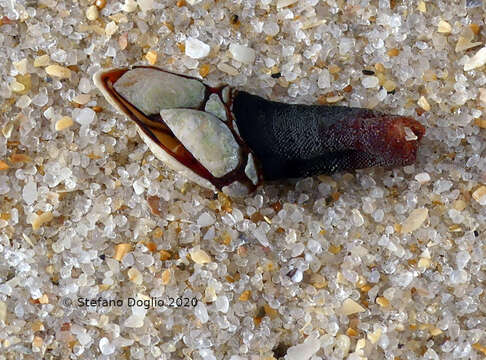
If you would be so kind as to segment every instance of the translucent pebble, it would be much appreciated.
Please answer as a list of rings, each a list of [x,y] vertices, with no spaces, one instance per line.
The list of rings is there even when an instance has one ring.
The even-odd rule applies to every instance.
[[[451,272],[450,277],[450,282],[453,284],[459,284],[467,282],[468,277],[468,273],[464,270],[460,269],[462,270],[455,270]]]
[[[355,40],[354,38],[350,38],[342,37],[344,38],[340,38],[339,45],[339,53],[343,55],[348,53],[352,51],[355,47]]]
[[[25,90],[25,86],[22,84],[16,81],[14,81],[11,85],[11,90],[15,92],[19,92],[19,93]]]
[[[463,269],[467,264],[471,258],[469,252],[462,250],[456,254],[456,263],[459,269]]]
[[[58,50],[52,53],[51,58],[53,60],[56,62],[60,63],[64,63],[66,61],[67,55],[66,51],[65,51],[62,49],[58,49]]]
[[[303,243],[299,242],[299,243],[294,244],[292,248],[291,255],[292,257],[296,257],[300,255],[304,251],[305,247]]]
[[[74,102],[81,105],[85,105],[90,101],[91,97],[89,94],[78,94],[80,95],[76,95],[72,100]]]
[[[14,313],[18,319],[19,318],[22,319],[24,315],[25,311],[24,310],[24,306],[21,304],[17,304],[14,309]]]
[[[373,283],[377,283],[379,281],[380,277],[380,273],[375,269],[373,269],[369,275],[368,278],[369,282]]]
[[[412,281],[414,277],[412,272],[408,271],[404,271],[396,275],[395,281],[398,286],[403,287],[407,287]]]
[[[133,188],[135,192],[137,195],[141,195],[145,190],[145,188],[141,179],[137,179],[133,184]]]
[[[223,72],[224,72],[232,76],[235,76],[239,74],[239,71],[233,67],[225,63],[218,63],[217,68]]]
[[[137,2],[142,11],[145,12],[153,9],[155,1],[153,0],[137,0]]]
[[[464,71],[469,71],[480,67],[486,64],[486,47],[483,47],[474,55],[465,62],[464,67]]]
[[[147,298],[142,296],[139,294],[138,293],[136,299],[138,303],[138,304],[132,307],[132,315],[144,318],[148,310],[144,306],[140,304],[140,301],[143,301],[147,299]]]
[[[37,188],[37,184],[35,183],[31,180],[29,180],[26,184],[23,189],[22,196],[25,202],[29,205],[33,204],[37,199],[38,193]]]
[[[27,73],[28,60],[25,58],[17,62],[14,62],[13,64],[15,68],[18,72],[19,74],[24,75]]]
[[[110,344],[109,340],[105,337],[104,337],[100,339],[99,344],[99,348],[102,354],[105,355],[109,355],[113,354],[115,350],[115,346],[111,344]]]
[[[50,60],[49,56],[46,54],[44,55],[39,56],[34,59],[34,67],[41,67],[46,66],[49,64]]]
[[[97,5],[92,5],[88,7],[85,13],[87,19],[91,21],[93,21],[97,19],[99,15],[99,12],[97,7],[95,6]]]
[[[79,345],[80,344],[77,344],[73,346],[73,354],[78,357],[82,355],[84,353],[85,349],[84,347]]]
[[[477,201],[480,205],[485,206],[486,204],[486,186],[482,185],[484,186],[481,186],[472,193],[472,195],[473,199]]]
[[[422,358],[422,359],[427,360],[439,360],[440,358],[436,352],[433,349],[429,348],[424,354]]]
[[[246,46],[232,43],[234,44],[230,44],[229,50],[231,54],[234,59],[243,63],[250,64],[254,62],[256,55],[256,51]]]
[[[145,267],[149,267],[150,266],[154,263],[154,257],[148,254],[142,254],[137,257],[137,259],[138,263],[143,266]]]
[[[453,350],[455,346],[454,342],[450,341],[446,341],[441,347],[441,350],[446,353],[447,353]],[[448,325],[446,325],[446,330],[448,327]]]
[[[428,217],[428,209],[426,208],[420,208],[412,211],[409,216],[404,222],[402,225],[401,232],[404,233],[409,233],[414,231],[418,229],[425,221]]]
[[[118,25],[113,21],[107,23],[105,27],[105,32],[108,37],[110,37],[116,33],[118,29]]]
[[[264,225],[263,224],[251,232],[259,242],[264,246],[269,246],[269,243],[266,234],[265,228],[263,227]]]
[[[383,209],[379,208],[381,209],[377,209],[372,215],[374,220],[379,223],[380,222],[382,222],[384,218],[384,213]]]
[[[133,266],[134,262],[134,258],[132,253],[127,253],[121,260],[121,261],[124,267],[129,267]]]
[[[320,253],[322,248],[319,242],[315,240],[311,239],[307,242],[307,247],[312,254],[316,254]]]
[[[206,305],[201,301],[199,301],[195,307],[194,309],[194,313],[200,322],[204,324],[205,323],[209,320],[209,316],[208,314]]]
[[[195,248],[196,249],[191,249],[190,254],[191,258],[195,263],[200,264],[204,264],[209,263],[212,261],[211,258],[205,251]]]
[[[135,11],[137,8],[137,2],[134,0],[125,0],[125,1],[122,7],[122,10],[128,13]]]
[[[382,334],[382,329],[380,328],[378,328],[373,332],[368,333],[367,337],[369,341],[373,344],[376,344],[379,340]]]
[[[75,121],[82,125],[88,126],[89,125],[95,120],[96,116],[96,115],[95,111],[90,108],[83,108],[83,109],[79,111],[75,117]]]
[[[46,73],[51,76],[60,78],[61,79],[70,78],[71,76],[71,71],[69,68],[65,67],[56,64],[54,65],[50,65],[45,68]]]
[[[352,212],[352,220],[354,225],[358,227],[363,225],[364,223],[364,219],[359,210],[357,209],[353,209]]]
[[[382,188],[378,187],[373,187],[372,192],[371,190],[370,195],[374,198],[378,199],[383,198],[384,192],[384,190]]]
[[[210,46],[203,42],[197,39],[190,37],[185,42],[185,55],[186,55],[194,59],[200,59],[205,57],[209,55],[210,51]]]
[[[344,315],[351,315],[357,313],[366,311],[366,309],[355,301],[349,298],[345,300],[344,301],[340,310],[340,312]]]
[[[408,127],[404,127],[405,135],[405,140],[410,141],[417,140],[418,138],[416,134]]]
[[[379,38],[374,38],[371,43],[372,45],[375,49],[379,49],[383,48],[384,44],[384,43],[383,39]]]
[[[381,101],[380,102],[385,100],[387,96],[387,90],[386,88],[382,88],[377,94],[377,100]]]
[[[326,89],[330,87],[331,83],[331,77],[330,73],[328,69],[322,69],[319,75],[318,82],[318,87],[322,89]]]
[[[416,175],[415,178],[419,183],[424,184],[430,181],[431,179],[430,175],[428,173],[424,172]]]
[[[59,241],[52,243],[52,248],[55,253],[61,253],[64,249],[64,248],[63,244]]]
[[[376,88],[379,84],[379,80],[377,77],[373,76],[365,76],[362,80],[361,82],[364,88]]]
[[[343,354],[347,354],[349,352],[350,344],[351,346],[351,341],[349,337],[343,334],[341,334],[336,337],[336,343],[337,347],[341,350]]]
[[[48,99],[47,90],[44,88],[42,88],[40,92],[32,99],[32,103],[37,106],[41,106],[40,107],[45,105],[48,103]]]
[[[416,206],[417,202],[417,197],[415,193],[407,193],[406,196],[406,201],[407,205],[409,208],[413,208]]]
[[[115,57],[116,55],[116,49],[114,47],[110,46],[107,49],[106,54],[105,52],[105,57]],[[109,28],[108,26],[107,24],[107,28]],[[108,31],[107,29],[106,31]]]
[[[439,194],[443,192],[448,191],[452,188],[453,184],[451,181],[447,180],[439,180],[434,183],[434,193],[435,193]]]
[[[264,33],[270,36],[274,36],[278,33],[280,29],[278,24],[274,22],[265,22],[263,29]]]
[[[343,277],[347,280],[352,283],[356,283],[358,280],[358,274],[354,271],[348,269],[344,269],[342,273]]]
[[[294,274],[292,275],[291,279],[294,283],[298,283],[302,281],[303,277],[303,272],[300,270],[296,270]]]
[[[276,5],[277,9],[278,9],[289,6],[297,2],[299,0],[278,0]],[[268,3],[271,3],[271,1],[268,1]]]
[[[281,52],[282,50],[282,56],[287,57],[292,56],[294,54],[295,48],[294,46],[283,46]]]
[[[206,227],[211,225],[214,224],[215,220],[215,219],[210,213],[206,212],[203,212],[199,217],[197,221],[197,224],[202,227]]]
[[[455,209],[449,209],[448,212],[449,216],[454,223],[457,224],[461,223],[464,219],[464,217],[461,213],[461,212]]]
[[[51,120],[53,119],[55,115],[55,111],[52,107],[48,107],[44,112],[43,114],[45,118]]]
[[[229,301],[227,297],[223,295],[224,296],[219,296],[216,300],[215,304],[217,310],[223,313],[227,313],[229,309]]]
[[[124,324],[125,327],[134,328],[139,328],[143,326],[145,315],[131,314],[125,321]]]
[[[321,345],[320,339],[313,336],[309,336],[303,343],[290,347],[287,351],[285,358],[285,360],[307,360],[311,358],[320,349]]]
[[[91,81],[87,78],[81,78],[79,82],[78,88],[80,92],[87,94],[88,93],[91,91]]]
[[[440,33],[444,33],[447,34],[451,32],[452,30],[452,26],[447,22],[443,20],[440,20],[438,24],[438,29],[436,30]]]
[[[31,99],[30,97],[26,95],[21,95],[23,96],[19,97],[15,105],[21,109],[23,109],[27,107],[31,104]]]
[[[399,27],[401,24],[402,23],[400,15],[396,14],[390,17],[390,26],[395,27]]]
[[[364,213],[369,214],[373,213],[375,208],[375,204],[373,200],[370,198],[368,197],[363,199],[363,209]]]
[[[1,284],[0,287],[0,293],[4,294],[8,296],[10,296],[12,293],[12,287],[6,284]]]
[[[51,212],[47,212],[39,215],[35,215],[35,217],[32,222],[32,229],[35,231],[39,229],[40,227],[46,223],[50,222],[53,218],[53,216]]]
[[[476,8],[482,6],[483,2],[483,0],[466,0],[466,8],[469,9]]]
[[[205,360],[217,360],[217,359],[214,355],[213,351],[210,349],[203,349],[198,351],[202,359]]]

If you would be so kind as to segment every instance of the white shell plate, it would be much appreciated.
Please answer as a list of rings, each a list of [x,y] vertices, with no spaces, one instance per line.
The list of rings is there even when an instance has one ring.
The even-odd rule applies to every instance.
[[[211,94],[208,99],[205,106],[205,111],[208,112],[225,121],[227,121],[226,110],[226,109],[224,105],[217,94]]]
[[[223,122],[213,115],[205,112],[191,109],[167,109],[160,112],[161,117],[178,139],[193,156],[215,177],[221,177],[225,175],[236,168],[240,159],[239,146],[228,127]]]
[[[258,177],[256,168],[255,163],[253,157],[254,156],[250,153],[248,156],[248,160],[247,164],[245,168],[245,173],[247,176],[252,182],[255,186],[258,182]]]
[[[114,86],[115,90],[134,106],[146,115],[157,114],[163,109],[173,108],[190,107],[196,108],[202,103],[205,93],[205,86],[200,82],[194,79],[189,79],[169,73],[153,69],[143,68],[136,68],[126,72],[115,82]]]

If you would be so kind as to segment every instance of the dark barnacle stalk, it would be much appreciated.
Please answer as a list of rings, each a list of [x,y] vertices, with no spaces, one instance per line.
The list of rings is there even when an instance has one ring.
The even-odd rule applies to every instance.
[[[383,114],[366,109],[337,106],[297,105],[269,101],[257,96],[225,86],[209,87],[197,79],[148,66],[136,66],[129,68],[100,71],[93,79],[108,101],[137,124],[139,133],[155,155],[169,166],[204,187],[240,196],[253,191],[265,180],[304,177],[375,166],[403,166],[415,162],[419,142],[425,133],[424,127],[413,118]]]

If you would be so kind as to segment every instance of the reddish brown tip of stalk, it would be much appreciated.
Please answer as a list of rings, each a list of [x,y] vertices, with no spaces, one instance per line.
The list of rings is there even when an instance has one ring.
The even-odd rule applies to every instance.
[[[398,159],[401,159],[403,166],[415,162],[418,144],[425,134],[425,127],[413,118],[408,117],[396,116],[388,120],[386,128],[387,136],[387,141],[390,146],[389,150],[392,152],[392,156]],[[411,139],[407,137],[414,134],[418,138],[416,139]],[[410,129],[414,133],[412,134],[408,134],[406,128]]]

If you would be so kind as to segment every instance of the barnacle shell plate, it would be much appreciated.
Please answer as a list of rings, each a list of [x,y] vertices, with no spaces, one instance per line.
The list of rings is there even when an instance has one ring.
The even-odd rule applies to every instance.
[[[142,139],[147,145],[153,154],[170,168],[175,171],[199,185],[213,191],[217,191],[216,187],[209,181],[198,175],[193,171],[188,168],[182,164],[164,150],[156,143],[138,126],[137,127],[138,132]]]
[[[252,154],[249,154],[247,164],[245,168],[245,173],[247,177],[251,180],[254,185],[256,185],[258,182],[258,176],[254,160]]]
[[[202,103],[205,93],[205,86],[200,82],[194,79],[190,79],[175,75],[170,73],[157,70],[144,68],[136,68],[125,73],[118,79],[114,85],[115,90],[129,102],[146,115],[157,114],[163,109],[178,108],[196,108]]]
[[[215,177],[221,177],[225,175],[236,168],[240,160],[239,151],[239,146],[228,127],[220,120],[212,114],[201,111],[190,109],[168,109],[160,111],[161,117],[174,134],[199,162]]]
[[[226,110],[225,106],[222,102],[217,94],[211,94],[205,106],[205,111],[210,113],[223,120],[227,121]]]

